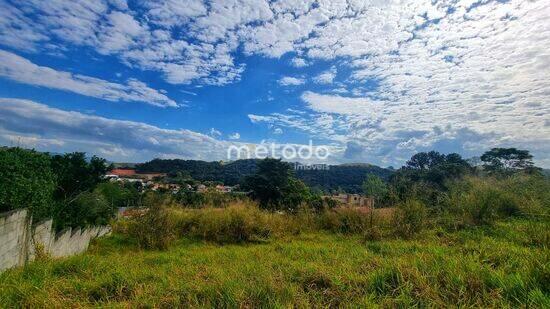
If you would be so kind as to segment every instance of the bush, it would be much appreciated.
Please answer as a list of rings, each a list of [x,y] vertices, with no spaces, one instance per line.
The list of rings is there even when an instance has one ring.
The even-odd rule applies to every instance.
[[[237,204],[235,205],[221,209],[209,208],[198,211],[194,213],[184,212],[177,215],[177,225],[180,230],[181,234],[206,240],[222,243],[235,243],[264,240],[270,236],[271,232],[267,219],[267,214],[261,211],[257,207],[247,204]]]
[[[52,216],[53,194],[55,187],[55,177],[50,166],[50,158],[45,154],[19,148],[0,148],[0,213],[14,209],[28,207],[35,221],[36,221]]]
[[[77,196],[73,201],[61,201],[56,204],[55,208],[54,223],[57,230],[68,227],[82,227],[96,225],[107,225],[114,216],[116,212],[116,208],[109,204],[103,195],[96,192],[83,192]]]
[[[341,208],[338,209],[327,211],[321,214],[320,220],[321,228],[334,232],[346,234],[361,234],[367,231],[372,225],[369,215],[356,209],[348,208]]]
[[[133,219],[128,226],[128,233],[137,240],[140,247],[144,249],[154,249],[165,250],[172,244],[175,239],[175,226],[166,208],[162,205],[157,205],[152,207],[143,215]]]
[[[392,218],[392,224],[395,234],[402,237],[406,238],[410,238],[422,230],[425,226],[427,213],[426,208],[424,204],[418,201],[414,200],[408,200],[399,204],[398,204]]]
[[[522,211],[522,206],[520,201],[516,195],[505,189],[504,181],[497,180],[489,178],[485,179],[473,178],[469,178],[452,184],[449,199],[449,211],[463,226],[474,225],[486,225],[494,223],[495,219],[519,215]]]

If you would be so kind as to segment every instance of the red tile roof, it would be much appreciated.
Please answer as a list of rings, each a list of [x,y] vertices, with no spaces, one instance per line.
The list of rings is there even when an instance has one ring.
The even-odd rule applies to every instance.
[[[131,176],[136,174],[136,171],[133,169],[114,169],[110,171],[109,174],[120,176]]]

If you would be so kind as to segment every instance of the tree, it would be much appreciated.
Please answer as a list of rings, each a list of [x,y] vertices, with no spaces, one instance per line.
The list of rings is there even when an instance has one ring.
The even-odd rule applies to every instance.
[[[436,205],[444,196],[442,194],[448,190],[447,186],[448,180],[458,179],[470,172],[472,168],[467,161],[462,158],[459,154],[453,153],[445,155],[435,151],[417,153],[412,156],[410,160],[390,178],[392,196],[399,200],[405,200],[413,198],[417,198],[429,205]]]
[[[79,152],[75,152],[62,155],[56,155],[52,157],[52,171],[57,175],[57,187],[54,194],[57,199],[74,199],[80,193],[87,191],[93,190],[102,180],[107,171],[111,169],[111,166],[107,165],[106,160],[95,156],[92,157],[89,162],[86,160],[85,153]]]
[[[250,190],[252,198],[258,200],[261,208],[272,210],[295,210],[304,202],[309,198],[309,189],[300,181],[295,178],[291,172],[291,168],[289,164],[278,159],[267,158],[259,162],[256,174],[250,176],[245,179],[243,186],[246,190]]]
[[[13,209],[29,207],[34,220],[39,220],[47,217],[51,215],[52,201],[53,194],[55,187],[55,178],[50,166],[50,157],[42,153],[37,152],[33,150],[27,150],[19,148],[0,148],[0,212],[8,211]]]
[[[416,154],[411,157],[411,159],[406,162],[406,167],[410,169],[421,170],[428,170],[444,162],[445,160],[445,155],[439,153],[435,151],[431,151],[429,152],[421,152]]]
[[[104,196],[98,192],[82,192],[73,200],[68,201],[66,200],[57,202],[54,218],[54,224],[57,230],[60,230],[67,227],[80,227],[98,225],[107,225],[110,219],[114,217],[117,208],[110,204]]]
[[[534,168],[533,157],[528,150],[521,150],[514,148],[494,148],[482,154],[481,159],[484,163],[484,168],[490,172],[512,172],[522,170],[529,170]]]
[[[373,196],[376,202],[377,202],[388,193],[388,189],[386,183],[379,177],[373,174],[368,174],[366,179],[363,183],[363,192],[368,196]]]
[[[431,151],[429,152],[421,152],[413,155],[409,161],[407,161],[405,166],[399,170],[393,178],[404,177],[413,182],[425,182],[440,189],[444,189],[445,181],[452,179],[460,178],[471,170],[471,165],[458,154],[454,153],[445,155],[435,151]]]

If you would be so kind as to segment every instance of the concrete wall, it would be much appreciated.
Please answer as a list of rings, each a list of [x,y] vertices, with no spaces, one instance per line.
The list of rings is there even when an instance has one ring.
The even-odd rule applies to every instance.
[[[38,249],[52,257],[62,257],[74,255],[86,251],[92,239],[103,236],[110,233],[110,227],[106,226],[94,227],[73,230],[69,228],[56,234],[52,229],[52,220],[43,221],[33,225],[32,220],[26,209],[22,209],[0,214],[0,271],[17,266],[21,266],[30,261],[35,260]]]

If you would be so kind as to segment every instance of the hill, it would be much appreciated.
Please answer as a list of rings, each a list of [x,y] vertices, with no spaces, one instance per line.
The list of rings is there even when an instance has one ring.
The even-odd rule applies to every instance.
[[[217,181],[222,182],[227,185],[235,185],[241,182],[243,178],[256,172],[258,159],[253,159],[239,160],[231,162],[210,162],[195,160],[167,159],[155,159],[148,162],[136,165],[137,172],[155,172],[173,174],[180,172],[186,172],[194,179],[201,181]],[[309,186],[327,192],[341,190],[352,193],[360,192],[362,183],[365,179],[367,174],[372,173],[386,180],[394,171],[369,164],[346,164],[344,165],[330,165],[327,170],[296,170],[296,176]]]

